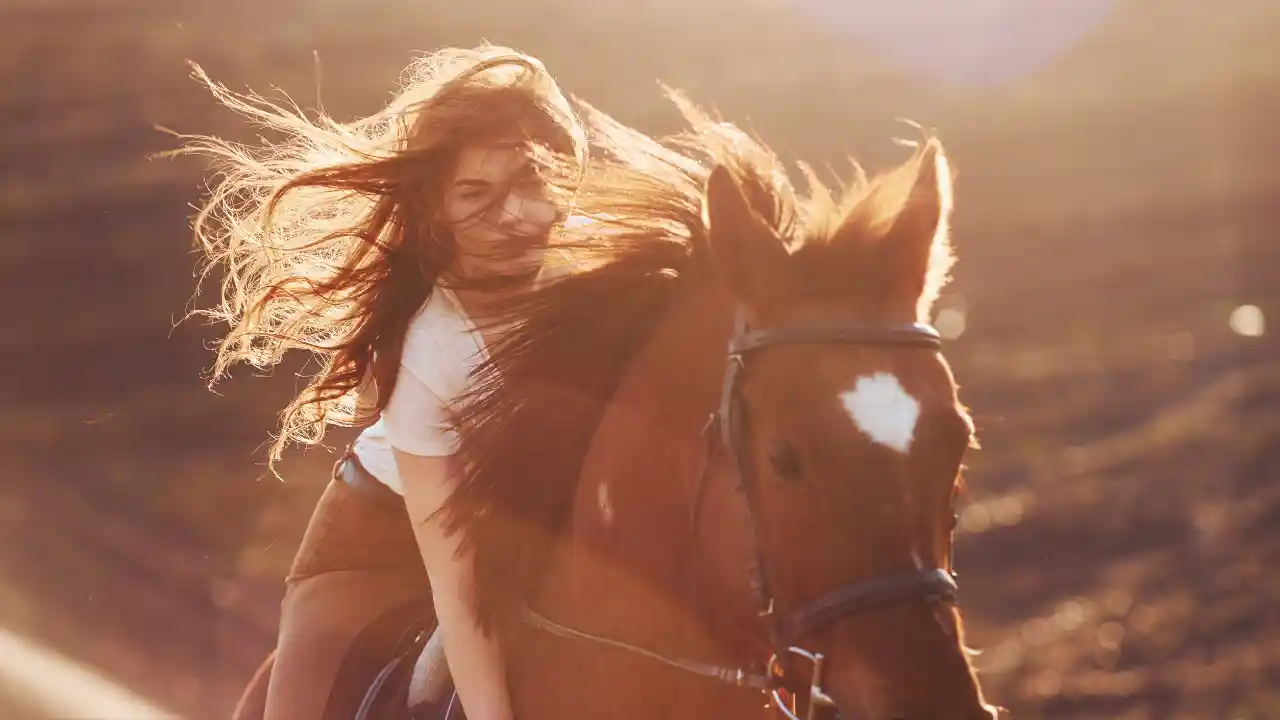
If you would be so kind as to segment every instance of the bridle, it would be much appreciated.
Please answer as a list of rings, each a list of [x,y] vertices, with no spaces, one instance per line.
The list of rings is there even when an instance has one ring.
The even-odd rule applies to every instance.
[[[717,443],[727,454],[735,484],[746,500],[753,557],[749,570],[751,589],[759,616],[764,623],[773,654],[761,672],[705,664],[669,657],[618,641],[585,633],[553,622],[527,609],[526,623],[559,636],[594,642],[638,653],[684,670],[740,686],[771,690],[776,707],[790,720],[801,720],[778,693],[783,688],[806,697],[808,720],[835,712],[835,703],[822,687],[824,656],[803,649],[797,643],[812,633],[842,619],[886,605],[917,598],[933,601],[954,601],[957,586],[951,570],[939,568],[898,571],[843,586],[780,614],[767,562],[759,539],[762,533],[760,503],[757,484],[749,469],[743,422],[744,410],[740,393],[741,379],[748,357],[759,350],[783,345],[833,344],[900,346],[935,350],[941,347],[941,336],[930,326],[917,323],[894,325],[850,323],[747,329],[745,314],[739,310],[728,350],[728,362],[717,409],[703,432],[708,443],[706,461],[694,491],[691,517],[695,523],[703,489],[712,466],[711,459]],[[809,683],[802,689],[786,671],[792,657],[798,657],[812,663]]]
[[[941,347],[941,336],[931,327],[917,323],[898,325],[861,324],[815,325],[747,330],[744,313],[738,312],[734,336],[729,344],[728,363],[717,413],[712,422],[719,430],[719,442],[728,452],[733,477],[746,500],[754,556],[749,572],[758,614],[763,619],[774,654],[768,665],[769,674],[782,674],[781,680],[787,680],[782,666],[788,656],[797,656],[813,662],[808,702],[811,719],[822,708],[834,709],[834,703],[822,688],[823,657],[796,646],[802,638],[841,619],[885,605],[919,597],[952,600],[957,587],[951,572],[940,568],[900,571],[845,585],[779,615],[768,566],[759,539],[762,532],[758,488],[747,461],[740,382],[749,355],[758,350],[783,345],[820,344],[891,345],[935,350]],[[795,717],[774,690],[775,703],[788,717]],[[694,498],[700,498],[703,479]]]

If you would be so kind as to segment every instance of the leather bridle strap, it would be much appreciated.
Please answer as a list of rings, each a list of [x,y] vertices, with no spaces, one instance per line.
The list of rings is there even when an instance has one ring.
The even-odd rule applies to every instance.
[[[781,643],[788,646],[803,637],[842,619],[917,596],[954,600],[958,585],[947,571],[935,568],[900,572],[847,585],[793,610],[779,620],[779,632]]]
[[[883,325],[845,323],[837,325],[815,325],[787,326],[743,331],[736,334],[729,344],[729,355],[738,356],[763,347],[779,345],[810,344],[835,344],[912,346],[937,349],[941,347],[941,337],[933,327],[918,323],[898,325]]]

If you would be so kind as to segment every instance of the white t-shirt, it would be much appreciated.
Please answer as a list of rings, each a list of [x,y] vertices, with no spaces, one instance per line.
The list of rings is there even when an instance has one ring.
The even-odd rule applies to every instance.
[[[397,470],[392,447],[411,454],[432,457],[448,456],[456,452],[459,439],[451,426],[446,409],[462,395],[470,384],[470,373],[488,358],[483,337],[454,293],[449,289],[437,286],[426,303],[408,326],[396,385],[387,406],[374,424],[364,429],[353,444],[353,452],[364,467],[373,477],[403,497],[403,485]],[[546,257],[535,282],[540,283],[563,277],[569,272],[571,259],[566,255],[556,253]]]
[[[363,430],[354,443],[353,452],[364,467],[373,477],[403,497],[403,486],[397,470],[392,447],[411,454],[434,457],[453,455],[457,448],[458,438],[450,426],[447,408],[461,396],[469,384],[471,371],[487,358],[483,337],[469,318],[454,293],[438,286],[408,327],[397,380],[386,408],[376,422]]]

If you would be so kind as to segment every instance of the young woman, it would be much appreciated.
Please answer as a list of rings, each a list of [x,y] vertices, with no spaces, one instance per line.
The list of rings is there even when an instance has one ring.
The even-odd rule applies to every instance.
[[[484,324],[487,304],[537,280],[548,235],[561,219],[569,181],[585,159],[585,132],[556,84],[536,58],[488,45],[472,50],[446,49],[416,62],[396,99],[376,115],[347,124],[305,115],[254,96],[237,97],[196,70],[222,103],[285,135],[286,141],[255,151],[214,138],[198,137],[183,150],[214,157],[221,177],[194,224],[212,268],[226,272],[221,302],[207,314],[231,327],[219,348],[214,379],[237,361],[263,368],[277,364],[288,349],[305,349],[320,357],[322,369],[283,412],[283,430],[270,451],[273,464],[289,441],[318,444],[327,424],[366,426],[343,458],[312,517],[288,577],[277,648],[265,700],[267,720],[349,718],[402,632],[406,615],[434,605],[450,673],[469,720],[511,720],[500,648],[477,627],[467,602],[472,564],[457,552],[460,539],[443,531],[435,513],[451,490],[451,464],[456,440],[450,428],[450,409],[500,330]]]

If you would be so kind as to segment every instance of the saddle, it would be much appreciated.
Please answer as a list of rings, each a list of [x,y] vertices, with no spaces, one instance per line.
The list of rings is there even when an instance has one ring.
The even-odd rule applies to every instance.
[[[398,648],[393,657],[385,666],[371,685],[354,720],[466,720],[445,661],[442,639],[437,626],[433,625],[429,631],[419,631],[402,648]]]
[[[421,626],[415,622],[403,632],[390,658],[374,678],[352,720],[444,720],[436,715],[421,715],[410,708],[410,698],[415,668],[423,664],[422,659],[432,636],[437,635],[435,626],[429,627]],[[418,706],[434,704],[430,700]],[[423,707],[424,712],[430,712],[431,707]]]
[[[352,720],[466,720],[449,674],[436,624],[414,620],[403,632],[390,657],[377,673],[365,692]],[[274,651],[258,669],[239,701],[232,715],[233,720],[264,720],[267,689],[275,657]]]
[[[376,676],[367,690],[353,720],[466,720],[445,661],[442,639],[436,622],[424,623],[416,621],[405,629],[390,658]]]

